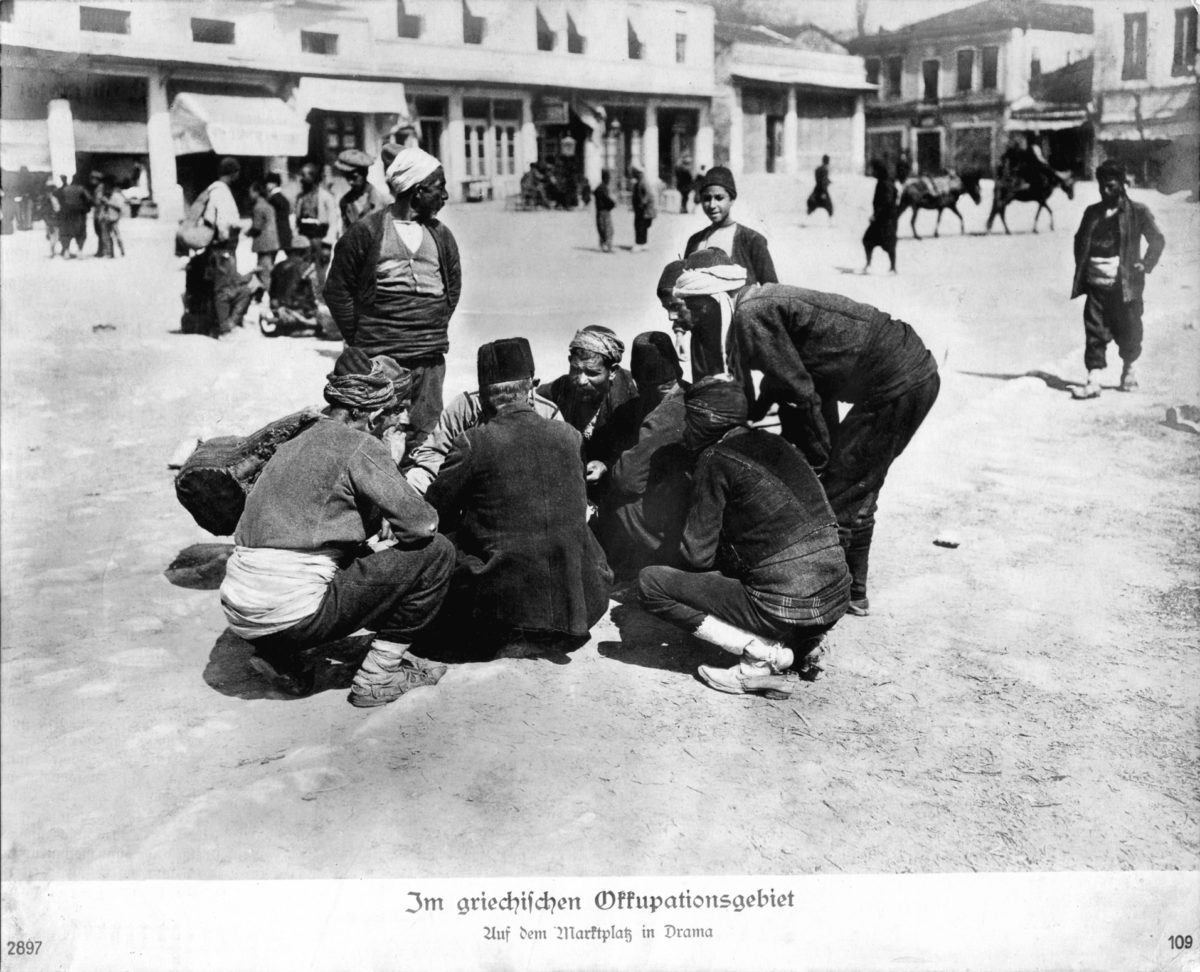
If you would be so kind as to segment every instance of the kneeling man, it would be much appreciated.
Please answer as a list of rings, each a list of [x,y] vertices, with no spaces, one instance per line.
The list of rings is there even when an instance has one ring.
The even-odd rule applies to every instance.
[[[531,357],[523,339],[486,343],[478,351],[479,386],[487,421],[460,434],[426,497],[439,513],[444,530],[454,530],[459,553],[452,594],[444,612],[457,621],[471,623],[474,633],[492,636],[496,647],[530,634],[582,638],[606,611],[610,576],[602,551],[588,528],[584,473],[580,462],[581,434],[566,423],[546,419],[534,412]]]
[[[643,608],[740,657],[740,664],[728,670],[700,665],[699,675],[712,689],[733,694],[764,693],[771,697],[787,696],[794,688],[800,671],[814,675],[822,637],[847,610],[851,580],[839,539],[836,520],[817,477],[796,448],[778,435],[746,427],[748,404],[738,381],[720,374],[700,381],[687,391],[684,448],[698,457],[681,552],[686,571],[667,566],[646,566],[638,577]],[[787,674],[796,662],[798,674]]]
[[[349,701],[359,707],[382,706],[417,686],[437,684],[446,667],[430,665],[408,651],[415,636],[434,618],[445,596],[454,563],[453,545],[437,533],[437,515],[402,478],[387,447],[373,433],[375,423],[411,392],[411,376],[402,372],[399,390],[380,365],[359,349],[349,348],[339,357],[323,394],[330,408],[312,427],[278,448],[247,497],[221,591],[221,601],[232,631],[255,644],[251,665],[296,695],[312,690],[313,674],[305,651],[365,628],[378,633],[353,682]],[[365,541],[379,532],[385,520],[395,545],[372,552]]]

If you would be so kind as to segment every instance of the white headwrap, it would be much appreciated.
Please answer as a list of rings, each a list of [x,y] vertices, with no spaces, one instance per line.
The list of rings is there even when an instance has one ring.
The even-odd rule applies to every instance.
[[[713,295],[741,289],[746,283],[747,272],[745,268],[735,264],[722,264],[713,266],[684,270],[680,275],[673,289],[673,296],[680,298],[695,296]]]
[[[734,264],[721,264],[713,266],[684,270],[679,277],[673,290],[673,296],[680,298],[699,296],[710,296],[718,303],[721,315],[719,347],[722,351],[722,363],[728,369],[726,341],[734,310],[732,292],[739,290],[745,285],[747,273],[744,267]]]
[[[398,153],[386,170],[385,177],[391,190],[398,195],[408,191],[423,181],[441,166],[440,160],[416,147],[406,147]]]

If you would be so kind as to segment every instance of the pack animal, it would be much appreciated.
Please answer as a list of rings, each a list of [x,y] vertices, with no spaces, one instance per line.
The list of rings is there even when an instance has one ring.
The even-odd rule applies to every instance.
[[[994,191],[992,207],[987,222],[986,230],[990,232],[994,220],[998,215],[1004,228],[1006,235],[1010,233],[1005,217],[1005,211],[1010,202],[1036,202],[1038,207],[1035,213],[1032,232],[1037,233],[1037,223],[1043,208],[1050,216],[1050,230],[1054,229],[1053,213],[1047,201],[1056,189],[1061,189],[1069,199],[1073,199],[1074,177],[1070,172],[1054,172],[1055,179],[1038,180],[1033,182],[1021,181],[998,181]]]
[[[978,205],[981,201],[979,173],[965,173],[961,175],[950,171],[944,175],[915,177],[906,181],[901,192],[898,217],[907,209],[913,210],[910,223],[914,239],[920,239],[915,223],[918,211],[922,209],[937,210],[934,237],[938,236],[943,209],[948,209],[960,218],[960,231],[965,232],[965,226],[962,215],[957,208],[957,201],[965,193]]]

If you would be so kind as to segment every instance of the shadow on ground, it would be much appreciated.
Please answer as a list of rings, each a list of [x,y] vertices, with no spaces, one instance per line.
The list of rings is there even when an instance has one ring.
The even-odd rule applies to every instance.
[[[203,674],[204,682],[223,695],[247,700],[262,699],[281,701],[297,701],[296,697],[275,688],[269,680],[252,669],[248,662],[254,650],[252,644],[226,629],[215,642]],[[323,646],[308,654],[315,666],[315,685],[312,695],[329,690],[348,690],[370,643],[368,638],[352,636]]]
[[[697,641],[670,624],[660,621],[630,602],[612,607],[609,616],[620,632],[621,641],[603,641],[598,643],[597,650],[601,656],[636,666],[688,674],[694,673],[698,665],[707,663],[728,666],[731,657],[720,650]]]
[[[1070,392],[1073,388],[1080,387],[1082,383],[1068,381],[1060,377],[1044,371],[1032,370],[1022,373],[1011,374],[1005,373],[987,373],[967,371],[958,372],[964,375],[1006,381],[1029,377],[1036,378],[1043,381],[1049,388],[1059,391]]]
[[[233,545],[228,543],[199,543],[184,548],[164,571],[164,576],[174,586],[197,590],[217,590],[224,579],[226,563],[233,551]]]

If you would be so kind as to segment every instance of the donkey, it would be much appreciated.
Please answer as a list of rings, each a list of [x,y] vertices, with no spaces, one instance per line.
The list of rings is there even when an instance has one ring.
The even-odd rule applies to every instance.
[[[1006,234],[1010,233],[1005,217],[1005,209],[1010,202],[1038,202],[1038,208],[1035,213],[1032,232],[1038,233],[1037,225],[1040,214],[1043,209],[1049,214],[1051,232],[1054,228],[1053,213],[1047,201],[1056,188],[1061,188],[1069,199],[1073,199],[1075,179],[1071,173],[1055,171],[1053,179],[1047,178],[1032,182],[1021,182],[1017,183],[997,181],[994,191],[992,207],[987,222],[986,230],[990,232],[994,219],[999,216]]]
[[[908,208],[912,209],[911,227],[914,239],[920,239],[914,223],[919,209],[936,209],[937,213],[934,236],[938,237],[942,211],[947,208],[959,218],[961,231],[965,234],[965,223],[957,208],[958,199],[965,193],[978,205],[981,201],[980,182],[980,173],[964,173],[960,176],[952,171],[944,175],[912,178],[905,182],[901,195],[897,218]]]

